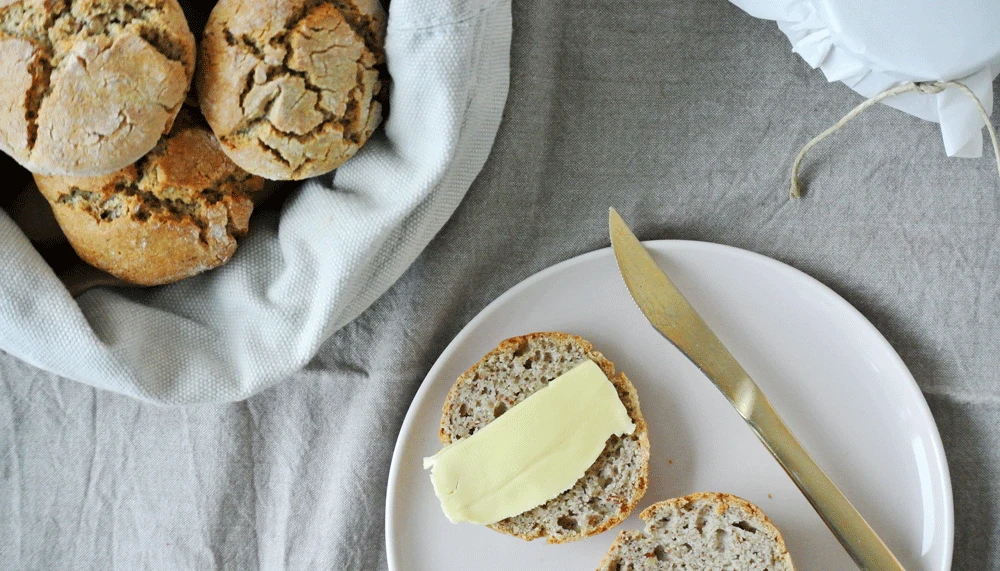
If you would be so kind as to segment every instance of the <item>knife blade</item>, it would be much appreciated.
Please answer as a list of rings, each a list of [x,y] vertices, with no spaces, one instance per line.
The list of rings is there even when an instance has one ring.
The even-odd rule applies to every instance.
[[[902,565],[857,510],[810,456],[785,424],[762,391],[655,262],[617,212],[612,207],[609,211],[609,230],[612,246],[620,272],[632,297],[650,323],[696,365],[728,399],[791,478],[862,571],[903,571]]]

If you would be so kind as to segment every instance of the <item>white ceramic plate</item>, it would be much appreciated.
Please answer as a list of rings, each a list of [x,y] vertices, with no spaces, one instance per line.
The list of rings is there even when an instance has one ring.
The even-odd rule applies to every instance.
[[[443,401],[454,379],[505,338],[534,331],[565,331],[588,339],[633,380],[649,427],[651,444],[650,485],[639,509],[664,499],[701,491],[722,491],[742,496],[763,508],[782,531],[799,571],[828,571],[857,569],[794,485],[723,396],[680,352],[653,330],[627,294],[609,248],[565,261],[522,282],[491,304],[456,337],[430,371],[408,411],[393,456],[387,491],[386,534],[389,570],[403,571],[595,569],[619,529],[642,527],[636,514],[616,530],[564,546],[524,541],[478,526],[447,522],[420,461],[440,449],[437,434]],[[646,243],[660,265],[762,388],[800,440],[897,555],[908,571],[945,571],[950,568],[953,539],[952,491],[944,454],[935,423],[914,380],[890,345],[860,313],[828,288],[795,269],[765,257],[734,248],[699,242],[659,241]]]

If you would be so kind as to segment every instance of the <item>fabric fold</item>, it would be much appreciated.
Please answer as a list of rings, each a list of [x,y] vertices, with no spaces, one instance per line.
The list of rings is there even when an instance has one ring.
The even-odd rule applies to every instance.
[[[393,0],[386,39],[387,66],[391,77],[389,114],[384,126],[354,158],[334,173],[307,181],[285,204],[279,216],[258,216],[231,262],[221,268],[172,285],[150,289],[95,289],[74,300],[10,219],[0,213],[0,249],[10,264],[0,285],[0,349],[41,368],[75,380],[151,402],[170,405],[241,400],[283,379],[310,361],[324,341],[367,308],[398,279],[451,216],[485,162],[498,129],[508,90],[511,29],[510,0]]]

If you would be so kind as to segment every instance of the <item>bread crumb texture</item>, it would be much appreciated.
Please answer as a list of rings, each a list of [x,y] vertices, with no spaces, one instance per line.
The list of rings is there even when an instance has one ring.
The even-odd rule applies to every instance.
[[[248,171],[274,180],[298,180],[332,171],[356,153],[381,121],[381,104],[376,98],[382,86],[376,66],[383,63],[386,15],[378,0],[220,0],[211,14],[200,46],[197,90],[203,113],[231,158]]]
[[[138,162],[112,174],[99,177],[35,176],[36,183],[46,198],[69,241],[81,258],[96,267],[132,283],[150,285],[169,283],[221,265],[230,259],[237,247],[236,237],[246,234],[253,206],[252,194],[263,189],[264,179],[249,174],[229,160],[209,128],[196,124],[183,112],[171,133],[162,139],[150,153]]]
[[[640,516],[647,523],[643,531],[622,531],[602,562],[598,571],[687,571],[709,569],[741,571],[794,571],[791,558],[779,531],[760,509],[740,497],[718,493],[700,493],[658,503],[643,511]]]
[[[7,86],[0,93],[0,148],[34,173],[85,176],[104,174],[123,168],[145,155],[168,132],[191,84],[195,62],[195,42],[177,0],[0,0],[0,71]]]
[[[458,379],[446,399],[439,437],[444,445],[470,436],[506,411],[581,362],[588,359],[598,364],[611,381],[636,428],[632,435],[612,436],[596,461],[572,488],[542,505],[491,525],[492,529],[528,540],[543,538],[550,543],[562,543],[577,540],[603,532],[626,519],[644,494],[647,486],[649,452],[648,429],[640,409],[635,389],[624,374],[615,372],[614,365],[588,342],[578,337],[561,333],[537,333],[506,340]]]

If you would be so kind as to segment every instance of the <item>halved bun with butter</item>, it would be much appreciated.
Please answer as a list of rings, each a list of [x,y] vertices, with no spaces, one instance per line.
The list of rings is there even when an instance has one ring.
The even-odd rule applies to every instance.
[[[588,359],[596,363],[610,380],[635,427],[632,434],[610,437],[599,457],[573,487],[540,506],[490,525],[492,529],[528,540],[544,537],[548,543],[571,542],[606,531],[628,517],[644,494],[647,487],[649,453],[648,427],[641,413],[635,389],[626,376],[588,342],[578,337],[562,333],[536,333],[505,340],[460,377],[450,391],[444,405],[439,438],[444,445],[469,437],[517,404],[578,364]]]
[[[644,531],[621,531],[597,571],[619,571],[697,569],[739,569],[749,571],[794,571],[791,559],[780,532],[758,507],[743,499],[729,494],[708,492],[690,495],[657,503],[644,510],[639,516],[647,522]]]

